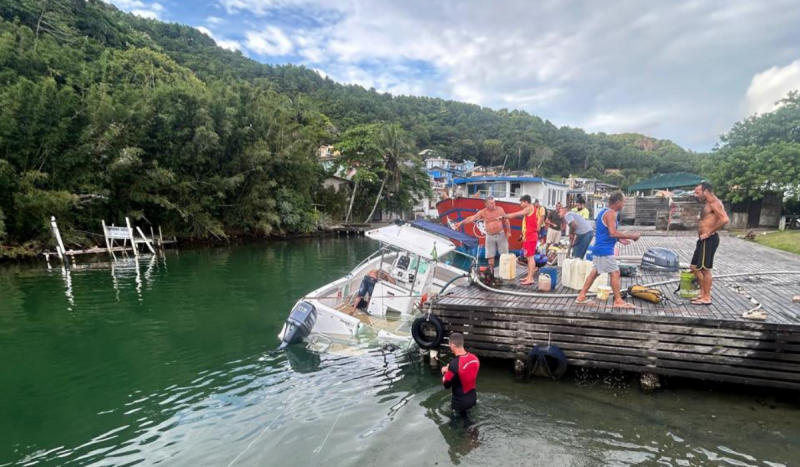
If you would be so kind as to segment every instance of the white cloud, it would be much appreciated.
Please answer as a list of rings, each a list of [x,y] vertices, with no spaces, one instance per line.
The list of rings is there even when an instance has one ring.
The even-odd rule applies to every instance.
[[[292,43],[283,31],[277,27],[273,26],[268,26],[260,32],[251,31],[246,34],[246,40],[245,45],[247,49],[258,54],[266,56],[282,56],[291,54],[294,50]]]
[[[195,28],[214,40],[218,46],[233,51],[242,49],[242,45],[238,41],[217,37],[212,31],[205,27],[201,26]]]
[[[153,3],[138,0],[110,0],[110,2],[122,10],[128,11],[133,14],[144,18],[155,19],[161,19],[166,10],[162,4],[153,2]]]
[[[800,60],[796,60],[788,65],[781,67],[775,66],[759,73],[754,76],[747,90],[745,101],[747,115],[758,113],[767,113],[773,111],[779,106],[775,104],[791,91],[800,90]]]
[[[226,20],[222,18],[214,16],[210,16],[206,18],[206,23],[213,25],[217,25],[222,24],[226,22]]]
[[[248,50],[268,61],[277,56],[323,70],[334,79],[389,90],[458,99],[493,107],[521,108],[560,124],[585,125],[596,131],[655,131],[654,136],[673,139],[698,149],[708,149],[715,143],[715,135],[718,128],[727,128],[741,116],[741,97],[754,74],[800,58],[800,4],[793,0],[777,0],[770,2],[698,0],[641,3],[616,0],[599,5],[589,1],[557,2],[458,0],[443,2],[415,0],[218,0],[220,7],[232,14],[247,13],[247,21],[253,24],[244,43]],[[789,80],[790,70],[778,69],[769,81]],[[782,84],[769,87],[780,93]]]

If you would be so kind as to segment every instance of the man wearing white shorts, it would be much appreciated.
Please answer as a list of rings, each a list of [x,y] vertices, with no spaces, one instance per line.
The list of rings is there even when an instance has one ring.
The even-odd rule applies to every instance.
[[[546,223],[548,228],[547,233],[547,239],[546,241],[547,245],[557,244],[560,242],[562,235],[562,221],[563,221],[561,209],[562,209],[561,203],[557,203],[556,209],[548,212]]]

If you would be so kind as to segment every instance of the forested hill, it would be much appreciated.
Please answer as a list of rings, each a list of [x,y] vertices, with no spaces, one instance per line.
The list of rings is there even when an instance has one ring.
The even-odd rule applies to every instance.
[[[509,168],[538,168],[542,174],[558,177],[572,173],[599,176],[606,167],[624,169],[610,181],[625,185],[658,171],[697,171],[698,157],[671,142],[633,134],[619,135],[587,134],[579,129],[560,127],[525,112],[487,109],[474,105],[432,98],[395,96],[335,82],[301,66],[269,66],[217,47],[213,40],[191,27],[138,18],[96,0],[0,0],[0,242],[11,246],[49,238],[46,219],[56,214],[72,245],[97,242],[83,232],[98,231],[99,219],[120,223],[127,214],[142,224],[159,224],[182,235],[199,237],[300,232],[313,229],[318,219],[312,203],[328,205],[338,217],[342,200],[328,203],[331,194],[319,188],[323,175],[316,161],[315,149],[322,143],[336,143],[361,126],[374,123],[395,124],[415,149],[433,148],[444,156],[477,160],[481,164],[500,164],[507,154]],[[392,209],[406,208],[411,197],[375,198],[381,177],[363,180],[363,196],[357,196],[354,212],[369,212],[373,198]],[[404,187],[398,176],[396,190]]]

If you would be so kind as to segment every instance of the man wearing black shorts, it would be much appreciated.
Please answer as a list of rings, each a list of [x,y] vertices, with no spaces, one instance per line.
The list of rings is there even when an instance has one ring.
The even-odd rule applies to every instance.
[[[698,233],[699,237],[691,263],[691,267],[700,285],[700,296],[690,301],[694,305],[711,305],[712,272],[714,257],[720,242],[718,231],[730,221],[721,201],[713,194],[711,183],[703,182],[694,189],[695,196],[699,202],[705,203],[698,224]]]
[[[364,276],[360,285],[358,292],[356,293],[356,297],[353,309],[357,310],[362,300],[366,301],[365,297],[368,296],[371,298],[375,285],[379,279],[388,281],[395,285],[396,281],[387,273],[378,269],[372,269]]]

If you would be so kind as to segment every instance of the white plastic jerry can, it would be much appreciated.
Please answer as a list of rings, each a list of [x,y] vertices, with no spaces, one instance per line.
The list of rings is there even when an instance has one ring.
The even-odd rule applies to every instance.
[[[499,277],[504,280],[513,280],[516,276],[516,267],[517,259],[515,254],[510,253],[500,255]]]
[[[571,288],[572,270],[572,266],[575,260],[571,259],[572,258],[568,258],[564,260],[563,264],[560,264],[562,271],[562,284],[566,287]]]

